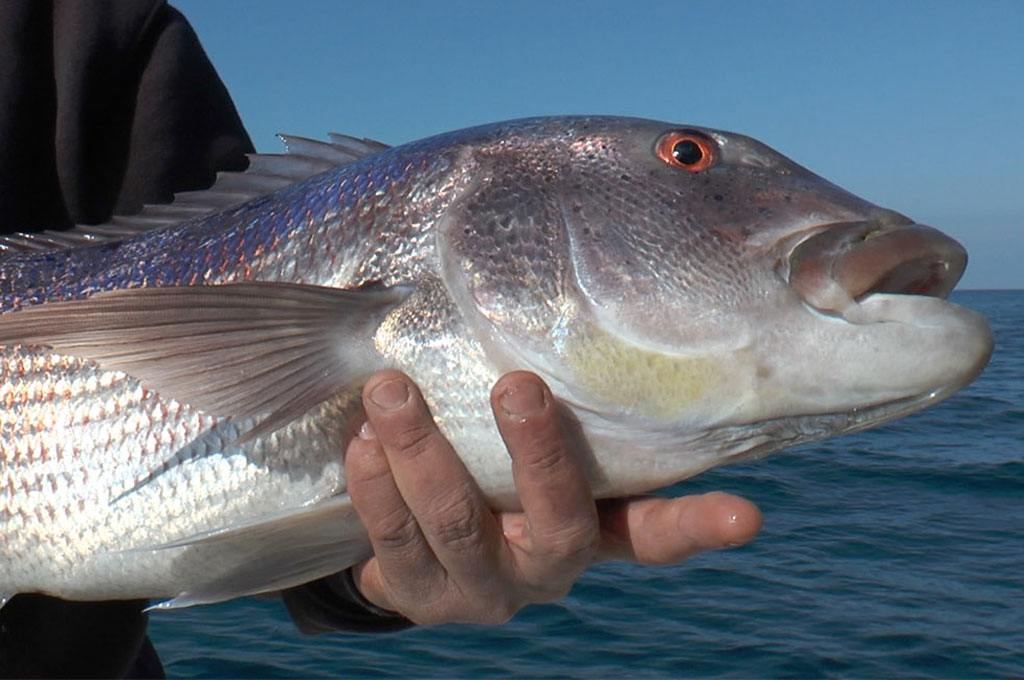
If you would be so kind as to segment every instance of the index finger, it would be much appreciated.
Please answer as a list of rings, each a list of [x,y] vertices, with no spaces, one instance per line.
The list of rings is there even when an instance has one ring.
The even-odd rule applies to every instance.
[[[503,376],[492,389],[491,402],[499,429],[513,462],[513,474],[527,523],[528,552],[535,553],[535,567],[542,570],[545,564],[564,570],[567,565],[553,562],[551,557],[578,561],[580,570],[589,565],[593,558],[599,538],[599,526],[596,508],[587,477],[585,462],[577,451],[574,436],[561,418],[557,402],[544,382],[531,372],[517,371]]]
[[[402,541],[394,541],[392,562],[403,554],[423,551],[428,547],[447,574],[464,583],[489,579],[492,571],[486,570],[486,576],[478,574],[480,564],[493,565],[502,545],[497,524],[472,477],[436,425],[416,385],[403,373],[388,370],[375,374],[366,382],[364,407],[386,461],[385,485],[393,485],[393,491],[379,496],[378,503],[391,498],[390,506],[398,510],[398,516],[415,524],[419,531],[413,537],[421,535],[428,546],[404,545]],[[385,545],[378,541],[373,545],[380,558]]]

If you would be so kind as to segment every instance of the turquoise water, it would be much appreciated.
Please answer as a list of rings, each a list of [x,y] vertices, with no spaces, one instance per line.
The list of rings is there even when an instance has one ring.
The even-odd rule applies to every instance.
[[[737,550],[700,556],[682,565],[654,569],[622,564],[600,565],[587,573],[564,602],[524,609],[509,625],[496,628],[453,625],[380,636],[332,635],[310,638],[296,632],[278,602],[250,599],[152,616],[151,635],[170,677],[448,677],[513,676],[579,678],[610,677],[808,677],[1024,677],[1024,291],[968,291],[954,299],[988,315],[996,332],[996,354],[983,376],[970,388],[932,409],[873,431],[790,450],[763,461],[715,470],[668,491],[673,494],[721,489],[754,499],[765,513],[765,529],[752,544]]]

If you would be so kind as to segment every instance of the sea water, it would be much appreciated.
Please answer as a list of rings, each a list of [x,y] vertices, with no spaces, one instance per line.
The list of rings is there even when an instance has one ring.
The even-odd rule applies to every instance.
[[[295,630],[279,602],[250,599],[153,615],[150,632],[170,677],[460,677],[507,676],[577,678],[630,677],[1024,677],[1024,291],[969,291],[953,295],[956,301],[986,314],[995,329],[996,349],[991,364],[975,384],[940,405],[875,430],[785,451],[762,461],[717,469],[665,491],[674,495],[720,489],[748,497],[763,509],[766,526],[754,542],[736,550],[702,555],[676,566],[649,569],[621,563],[604,564],[587,571],[567,598],[557,604],[528,607],[502,627],[452,625],[373,636],[334,634],[308,638]]]

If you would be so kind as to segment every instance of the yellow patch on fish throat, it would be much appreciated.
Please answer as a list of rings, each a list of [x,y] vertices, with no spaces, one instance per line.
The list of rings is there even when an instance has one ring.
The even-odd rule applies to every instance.
[[[696,401],[718,387],[727,376],[719,357],[671,355],[645,348],[591,326],[586,331],[571,338],[564,344],[564,358],[569,368],[573,370],[577,384],[595,396],[624,408],[626,413],[648,417],[662,422],[677,421],[685,415],[694,415]]]

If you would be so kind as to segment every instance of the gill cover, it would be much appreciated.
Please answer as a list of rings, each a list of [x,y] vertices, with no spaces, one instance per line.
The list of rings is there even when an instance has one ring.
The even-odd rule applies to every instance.
[[[701,330],[692,337],[663,332],[666,308],[679,309],[692,285],[687,267],[694,255],[718,247],[688,236],[698,226],[680,219],[670,196],[660,195],[651,173],[673,170],[654,155],[654,144],[663,128],[649,122],[582,122],[569,134],[550,135],[541,129],[516,131],[517,138],[474,149],[482,179],[446,213],[441,226],[442,256],[446,279],[454,297],[501,368],[530,367],[554,382],[557,392],[576,406],[602,414],[607,419],[639,420],[645,425],[679,425],[682,418],[703,423],[723,419],[724,394],[735,392],[743,375],[728,365],[728,357],[746,341],[741,328],[701,323],[696,312],[706,308],[697,296],[690,301],[694,316],[684,326]],[[727,290],[728,272],[718,272],[716,290]]]

